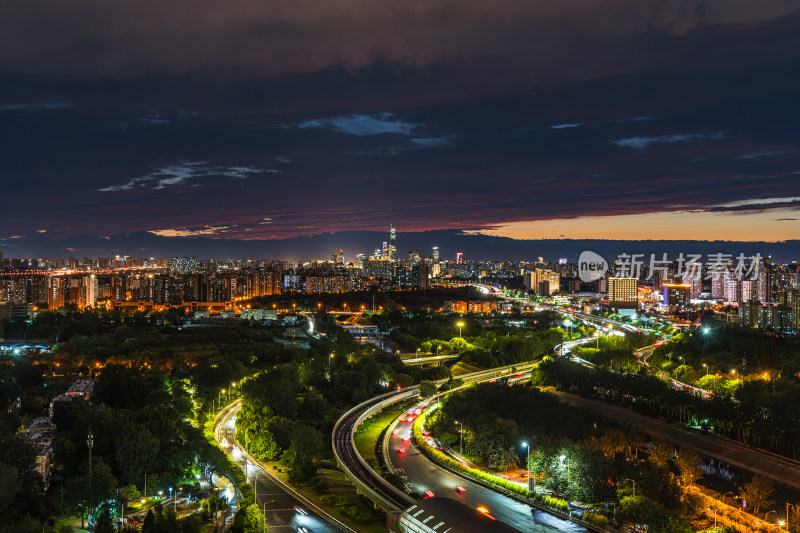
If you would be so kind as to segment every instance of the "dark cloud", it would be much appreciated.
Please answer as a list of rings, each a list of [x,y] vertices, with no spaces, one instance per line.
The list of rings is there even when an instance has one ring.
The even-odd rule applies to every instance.
[[[145,75],[183,75],[271,77],[342,67],[356,71],[382,62],[420,70],[441,65],[469,68],[501,64],[508,69],[524,67],[542,83],[631,71],[657,56],[669,55],[665,42],[709,28],[764,24],[800,11],[794,0],[678,0],[631,2],[627,0],[540,2],[525,0],[491,3],[478,0],[434,0],[426,2],[353,0],[237,1],[234,6],[213,0],[174,1],[30,0],[8,3],[0,20],[0,68],[31,72],[54,72],[84,77],[129,77]]]
[[[416,2],[265,2],[246,0],[233,6],[216,2],[121,2],[33,0],[6,5],[0,23],[0,179],[4,188],[4,222],[0,238],[26,237],[43,228],[47,244],[87,234],[98,238],[121,234],[174,235],[201,247],[214,240],[300,239],[335,232],[358,232],[397,223],[409,231],[491,228],[507,222],[599,215],[644,214],[665,210],[748,211],[792,208],[794,202],[752,203],[756,199],[797,197],[800,73],[800,4],[788,1],[717,0],[514,2],[495,4],[475,0]]]

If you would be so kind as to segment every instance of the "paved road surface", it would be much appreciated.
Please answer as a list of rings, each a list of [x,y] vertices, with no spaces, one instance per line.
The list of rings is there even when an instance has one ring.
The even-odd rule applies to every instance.
[[[673,443],[696,451],[704,455],[720,460],[740,469],[760,474],[793,488],[800,489],[800,464],[796,462],[756,450],[732,441],[709,435],[703,435],[664,420],[640,414],[630,409],[599,400],[563,392],[555,391],[561,401],[574,405],[588,408],[639,427],[650,434],[660,436]]]
[[[456,499],[472,507],[484,506],[489,509],[492,516],[524,532],[537,532],[549,533],[555,531],[577,533],[586,533],[586,528],[534,508],[472,482],[438,466],[429,460],[415,447],[410,444],[411,430],[412,423],[397,424],[398,434],[390,436],[389,447],[389,458],[399,473],[404,474],[422,491],[431,490],[435,495]],[[466,492],[459,494],[455,492],[455,487],[460,485],[466,488]],[[406,448],[406,452],[401,454],[397,451],[401,446]]]
[[[225,449],[246,473],[248,480],[254,488],[256,495],[256,502],[262,510],[266,508],[267,527],[270,531],[291,532],[299,531],[302,526],[309,532],[318,533],[330,533],[342,531],[316,513],[285,490],[275,481],[266,475],[252,463],[246,460],[235,444]],[[220,420],[217,427],[229,438],[235,434],[235,418],[240,408],[233,407]],[[303,509],[301,513],[297,509]]]

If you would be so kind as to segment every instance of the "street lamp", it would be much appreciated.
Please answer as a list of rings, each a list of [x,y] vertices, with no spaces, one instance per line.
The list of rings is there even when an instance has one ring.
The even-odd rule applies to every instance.
[[[92,504],[92,460],[93,438],[93,434],[90,425],[89,432],[87,437],[87,441],[89,464],[89,469],[88,484],[89,494],[87,514],[87,522],[91,521],[90,515]]]
[[[270,500],[263,503],[263,521],[264,533],[266,533],[267,527],[266,512],[266,508],[267,504],[274,502],[276,500],[272,499],[274,500]]]
[[[714,515],[714,527],[716,530],[717,526],[717,513],[716,509],[713,509]],[[712,511],[711,507],[706,510],[711,511]]]
[[[462,338],[462,329],[464,325],[463,322],[458,322],[457,325],[459,328],[459,338]]]
[[[525,441],[526,442],[522,442],[522,446],[526,448],[527,452],[526,467],[528,479],[528,491],[535,491],[535,480],[531,478],[530,459],[530,448],[529,444]]]
[[[624,478],[624,480],[627,480],[632,482],[633,489],[632,496],[635,500],[635,481],[629,478]]]
[[[461,422],[455,421],[456,424],[459,424],[460,428],[459,433],[459,455],[463,455],[463,425]]]
[[[703,366],[706,370],[706,376],[710,375],[709,374],[709,372],[708,365],[706,363],[703,363]]]
[[[563,454],[559,456],[560,464],[563,466],[565,459],[567,464],[566,468],[567,472],[568,472],[569,468],[569,457],[564,454]]]

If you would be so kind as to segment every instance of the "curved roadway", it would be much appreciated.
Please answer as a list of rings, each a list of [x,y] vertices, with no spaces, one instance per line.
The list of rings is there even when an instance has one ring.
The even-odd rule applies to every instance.
[[[304,531],[319,533],[330,533],[353,530],[343,525],[334,524],[330,519],[323,516],[269,475],[259,466],[250,461],[235,442],[235,418],[242,406],[238,404],[232,406],[222,413],[215,427],[215,434],[220,441],[225,440],[232,445],[223,448],[245,472],[249,482],[254,488],[257,506],[265,513],[268,528],[278,528],[285,532]]]
[[[464,478],[432,462],[410,443],[412,423],[406,422],[397,426],[397,434],[389,434],[388,459],[396,472],[404,475],[421,491],[431,490],[436,496],[448,497],[474,507],[485,506],[493,517],[522,531],[543,532],[565,531],[576,533],[583,533],[588,530],[584,527],[521,502]],[[340,420],[334,431],[335,450],[347,467],[362,481],[401,510],[409,506],[411,501],[409,497],[401,498],[394,491],[387,488],[387,483],[372,469],[363,465],[358,459],[351,436],[356,423],[363,413],[387,398],[380,397],[364,403]],[[466,491],[459,494],[455,490],[456,486],[466,487]],[[397,453],[400,447],[407,449],[404,453]]]
[[[493,517],[522,531],[531,532],[551,532],[555,531],[586,532],[584,527],[528,505],[462,477],[432,462],[415,446],[410,442],[413,422],[405,422],[397,426],[397,434],[391,434],[389,442],[389,460],[397,472],[404,475],[422,491],[432,491],[435,495],[455,499],[474,508],[485,506]],[[454,489],[460,485],[467,490],[458,494]],[[406,449],[405,453],[398,453],[400,446]]]
[[[402,510],[413,504],[414,500],[390,489],[387,482],[382,478],[371,468],[363,464],[357,459],[355,445],[352,438],[356,423],[361,415],[376,404],[386,399],[385,397],[378,397],[360,405],[361,409],[356,409],[338,421],[334,429],[334,441],[335,451],[345,466],[363,482],[383,497],[398,510]]]

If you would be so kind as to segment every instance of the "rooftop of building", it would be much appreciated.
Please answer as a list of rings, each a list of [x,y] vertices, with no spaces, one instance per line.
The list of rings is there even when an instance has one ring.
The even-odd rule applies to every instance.
[[[95,385],[95,381],[90,379],[79,379],[74,382],[68,389],[67,394],[72,393],[81,393],[91,392],[91,391]]]
[[[367,318],[361,315],[357,315],[353,314],[346,319],[341,322],[346,325],[363,327],[376,325]]]
[[[41,431],[34,431],[27,437],[27,441],[31,443],[36,450],[38,455],[46,454],[50,449],[56,432],[43,430]]]
[[[52,421],[51,417],[47,416],[39,417],[34,419],[28,427],[28,430],[31,431],[39,429],[46,429],[55,428],[55,425]]]

